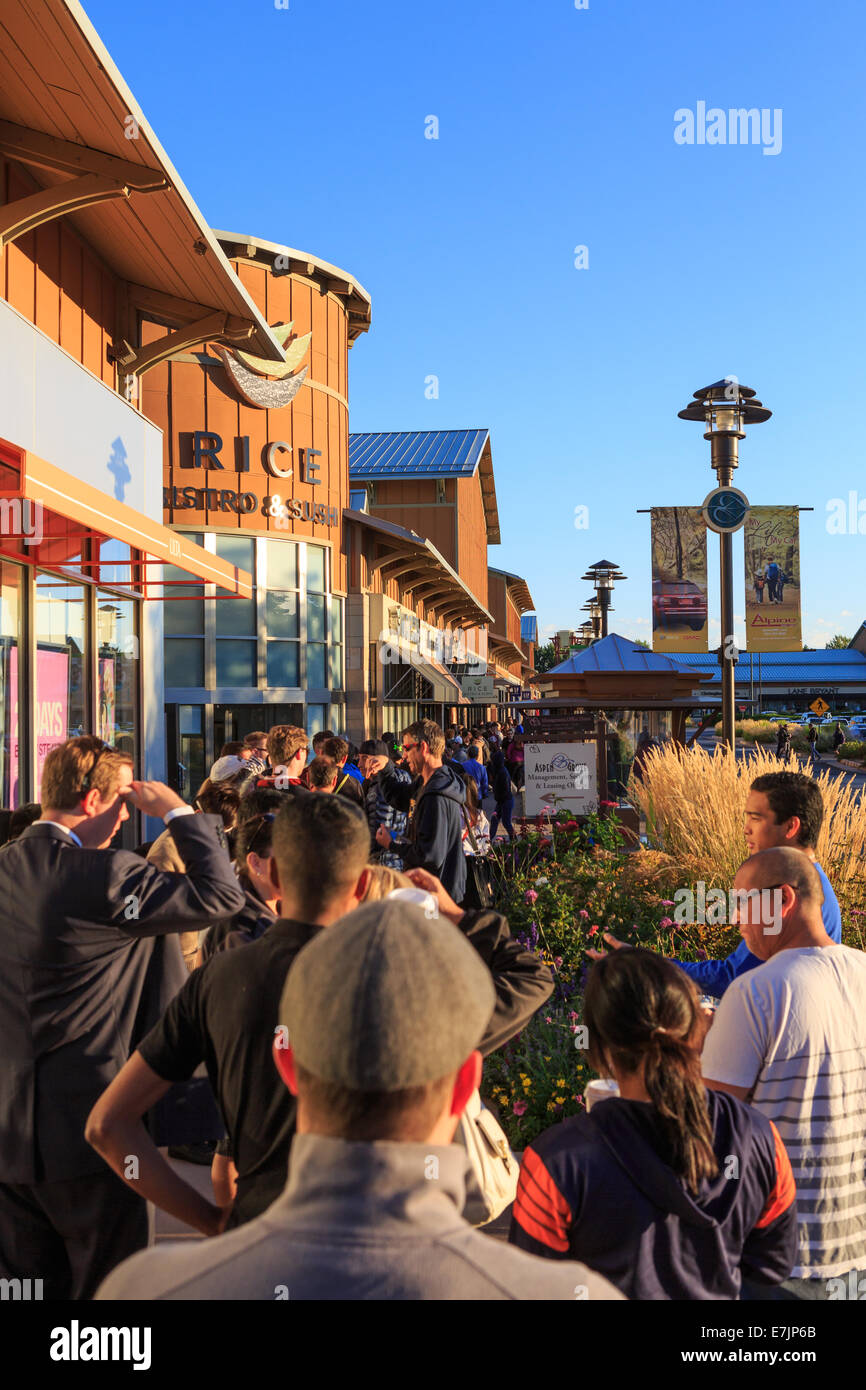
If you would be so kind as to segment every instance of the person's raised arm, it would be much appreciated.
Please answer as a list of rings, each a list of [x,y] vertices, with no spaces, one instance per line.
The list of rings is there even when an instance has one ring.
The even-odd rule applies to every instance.
[[[217,816],[193,814],[177,794],[164,784],[134,782],[128,799],[146,814],[165,819],[186,868],[186,873],[167,872],[133,854],[120,851],[105,854],[104,920],[134,935],[156,935],[208,926],[214,919],[232,916],[244,906],[245,898],[225,846],[221,820]]]
[[[207,1235],[219,1234],[229,1213],[208,1201],[178,1175],[161,1154],[145,1129],[142,1117],[174,1084],[157,1075],[146,1063],[139,1052],[135,1052],[96,1103],[87,1119],[85,1137],[119,1177],[134,1191],[164,1211]]]
[[[389,761],[382,769],[378,775],[380,789],[389,805],[396,810],[406,812],[410,810],[414,792],[414,783],[413,779],[407,782],[398,777],[396,767]]]

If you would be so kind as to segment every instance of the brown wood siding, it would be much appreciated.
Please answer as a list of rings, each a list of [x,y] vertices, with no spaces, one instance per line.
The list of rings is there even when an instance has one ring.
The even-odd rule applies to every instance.
[[[47,223],[9,245],[0,257],[0,291],[8,303],[114,390],[115,371],[106,354],[113,337],[117,282],[115,276],[71,226],[67,218]],[[13,161],[0,160],[0,191],[5,203],[27,196],[39,186]]]
[[[166,509],[166,522],[184,528],[251,531],[303,538],[332,548],[332,587],[347,591],[346,557],[341,543],[342,509],[348,505],[348,411],[342,400],[305,382],[291,404],[279,410],[263,410],[248,405],[237,397],[215,356],[213,366],[176,360],[153,369],[143,377],[142,409],[165,430],[164,487],[191,487],[254,493],[260,499],[256,510],[245,514],[217,507]],[[342,304],[306,281],[286,274],[271,275],[267,267],[241,261],[232,263],[243,285],[271,324],[293,321],[296,336],[313,331],[311,349],[304,360],[310,381],[344,394],[347,377],[348,319]],[[324,505],[338,512],[339,525],[289,517],[282,526],[267,513],[266,496]],[[223,470],[191,468],[191,433],[196,430],[214,431],[221,437]],[[263,467],[264,450],[279,441],[292,451],[278,456],[280,467],[293,466],[296,475],[286,480],[274,478]],[[299,481],[301,449],[318,449],[319,483]],[[240,447],[235,442],[243,437],[249,438],[249,471],[239,471]],[[203,344],[192,351],[204,352]]]
[[[487,608],[488,561],[486,525],[483,500],[478,470],[473,477],[456,480],[458,516],[458,562],[456,567],[460,576],[478,600]]]

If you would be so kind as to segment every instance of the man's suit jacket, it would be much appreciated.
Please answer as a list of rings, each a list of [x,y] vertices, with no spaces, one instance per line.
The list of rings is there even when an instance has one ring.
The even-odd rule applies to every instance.
[[[243,908],[245,899],[228,856],[219,817],[196,814],[173,818],[169,825],[186,865],[186,874],[166,873],[129,851],[80,849],[61,828],[37,822],[0,853],[0,1181],[12,1183],[55,1181],[102,1170],[103,1161],[84,1140],[84,1125],[90,1109],[186,978],[178,940],[160,940],[165,934],[204,927]]]

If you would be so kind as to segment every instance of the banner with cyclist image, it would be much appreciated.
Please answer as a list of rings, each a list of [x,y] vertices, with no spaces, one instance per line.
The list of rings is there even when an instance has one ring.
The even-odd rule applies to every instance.
[[[799,513],[797,506],[751,506],[744,526],[747,649],[751,651],[802,651],[800,590]]]
[[[652,586],[653,650],[657,652],[706,652],[708,648],[707,559],[707,534],[700,507],[665,507],[651,509],[652,537]]]

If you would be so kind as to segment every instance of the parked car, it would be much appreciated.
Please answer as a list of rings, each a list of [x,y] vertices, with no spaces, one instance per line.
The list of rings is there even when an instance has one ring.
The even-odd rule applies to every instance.
[[[684,624],[696,631],[700,630],[707,621],[707,601],[705,593],[691,581],[668,582],[655,580],[652,586],[652,601],[654,625],[663,627],[673,624]]]

